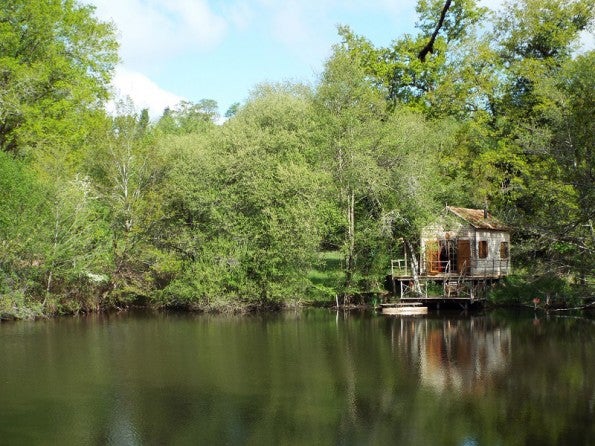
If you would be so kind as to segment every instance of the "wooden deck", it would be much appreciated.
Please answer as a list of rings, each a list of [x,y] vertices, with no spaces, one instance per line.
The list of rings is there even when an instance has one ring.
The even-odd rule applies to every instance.
[[[411,275],[394,275],[388,277],[393,295],[399,298],[399,301],[409,303],[416,302],[429,304],[452,303],[472,304],[485,301],[487,291],[492,284],[504,277],[503,275],[470,275],[464,276],[453,273],[448,274],[419,275],[417,278]]]
[[[389,315],[401,315],[405,316],[416,315],[420,315],[427,314],[428,310],[428,306],[423,306],[422,303],[413,301],[411,302],[407,302],[399,301],[401,302],[385,303],[380,305],[381,310],[382,314]]]

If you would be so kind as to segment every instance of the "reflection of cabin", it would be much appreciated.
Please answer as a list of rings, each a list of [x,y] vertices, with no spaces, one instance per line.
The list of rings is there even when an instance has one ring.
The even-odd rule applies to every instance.
[[[393,292],[403,299],[428,300],[428,283],[434,283],[442,287],[443,295],[439,298],[473,301],[484,296],[488,285],[511,273],[510,252],[510,233],[508,228],[485,210],[446,206],[444,213],[437,222],[424,228],[421,233],[419,259],[408,263],[407,258],[392,261],[390,278]]]
[[[484,210],[453,207],[446,207],[446,213],[439,223],[426,227],[421,233],[421,253],[420,274],[433,276],[446,275],[454,273],[482,277],[499,277],[510,273],[510,235],[508,228]]]
[[[429,316],[424,319],[406,319],[394,320],[391,332],[393,336],[392,345],[399,349],[399,354],[408,355],[419,368],[419,383],[438,392],[450,392],[483,394],[493,387],[500,376],[510,367],[511,355],[511,329],[485,316],[466,318],[445,317],[435,318]]]

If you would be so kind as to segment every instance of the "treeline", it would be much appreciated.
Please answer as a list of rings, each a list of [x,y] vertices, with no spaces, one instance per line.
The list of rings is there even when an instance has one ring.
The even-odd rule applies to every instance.
[[[146,110],[137,113],[132,104],[122,104],[114,117],[104,111],[111,75],[118,58],[114,28],[95,19],[92,7],[64,0],[8,0],[0,9],[0,315],[22,317],[110,308],[137,304],[210,310],[278,306],[316,299],[331,301],[381,289],[391,258],[402,257],[403,244],[414,252],[419,229],[437,215],[446,203],[472,207],[485,206],[515,228],[513,254],[520,276],[508,287],[521,282],[548,293],[593,295],[593,177],[595,52],[576,51],[581,34],[593,25],[594,0],[525,0],[508,5],[496,15],[468,0],[452,3],[429,52],[424,52],[444,5],[439,0],[418,1],[418,35],[399,36],[389,47],[377,47],[345,26],[339,29],[340,38],[315,85],[290,83],[257,85],[246,103],[230,108],[222,125],[215,101],[183,102],[152,122]],[[312,272],[320,269],[324,251],[341,252],[340,274],[333,282],[312,280]]]

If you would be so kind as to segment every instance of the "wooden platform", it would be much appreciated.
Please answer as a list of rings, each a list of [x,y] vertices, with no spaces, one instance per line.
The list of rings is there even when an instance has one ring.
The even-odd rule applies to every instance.
[[[389,303],[381,304],[381,308],[382,314],[389,315],[414,315],[427,314],[428,310],[428,307],[424,306],[419,302],[400,302],[396,303]]]
[[[393,295],[398,297],[400,301],[409,303],[416,302],[428,304],[453,303],[470,304],[485,301],[489,287],[503,277],[501,276],[484,275],[478,276],[463,276],[452,274],[421,275],[416,278],[410,275],[389,275],[390,288]],[[436,295],[436,288],[440,289],[439,295]]]

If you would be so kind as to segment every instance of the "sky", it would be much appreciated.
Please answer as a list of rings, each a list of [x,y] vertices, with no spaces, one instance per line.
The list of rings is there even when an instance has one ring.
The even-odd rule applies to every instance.
[[[295,81],[313,83],[322,71],[324,62],[331,52],[332,45],[338,43],[337,25],[348,25],[358,34],[366,37],[376,45],[386,45],[405,33],[414,33],[416,0],[86,0],[97,7],[96,14],[99,19],[113,22],[117,28],[122,62],[118,66],[112,83],[115,91],[121,97],[130,97],[138,110],[148,108],[152,119],[158,118],[167,106],[174,106],[182,100],[197,102],[204,98],[217,101],[221,115],[235,102],[244,103],[254,87],[263,82]],[[497,8],[503,0],[481,0],[482,5]]]
[[[101,20],[114,22],[117,27],[122,61],[115,74],[113,84],[117,93],[131,98],[138,109],[148,107],[152,118],[157,118],[166,106],[173,106],[181,100],[196,102],[202,99],[215,99],[222,115],[233,103],[246,101],[251,90],[260,83],[287,81],[314,82],[320,73],[333,44],[338,43],[337,25],[345,24],[378,45],[386,45],[405,32],[413,32],[415,0],[86,0],[97,7],[96,14]]]

